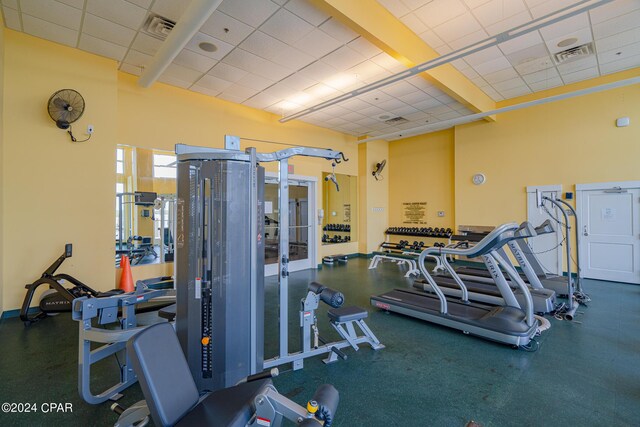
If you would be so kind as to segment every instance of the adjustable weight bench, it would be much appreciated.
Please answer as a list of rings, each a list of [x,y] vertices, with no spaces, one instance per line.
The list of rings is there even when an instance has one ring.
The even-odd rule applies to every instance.
[[[197,426],[201,425],[227,427],[280,426],[285,417],[301,427],[330,427],[339,401],[339,394],[333,386],[326,384],[319,387],[306,409],[278,393],[269,378],[277,374],[277,369],[251,376],[239,385],[200,396],[172,325],[168,323],[161,323],[148,327],[128,340],[127,349],[146,401],[139,402],[126,410],[115,403],[111,409],[120,415],[116,426],[144,425],[151,418],[157,426]]]

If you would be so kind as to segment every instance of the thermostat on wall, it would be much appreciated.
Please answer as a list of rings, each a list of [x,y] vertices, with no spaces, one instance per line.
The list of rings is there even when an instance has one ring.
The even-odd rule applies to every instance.
[[[476,173],[472,178],[473,183],[476,185],[481,185],[485,183],[486,182],[486,178],[484,174],[480,173]]]

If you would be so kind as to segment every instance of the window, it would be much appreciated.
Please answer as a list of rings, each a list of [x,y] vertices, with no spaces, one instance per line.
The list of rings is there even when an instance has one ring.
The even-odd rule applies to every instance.
[[[115,237],[117,241],[119,237],[119,216],[120,218],[119,212],[120,208],[119,204],[119,200],[116,196],[115,205],[116,214],[115,217],[116,229],[116,233]],[[124,183],[116,183],[116,194],[119,194],[124,193]]]
[[[176,161],[176,155],[153,154],[153,178],[171,178],[175,179],[177,170],[175,163]]]
[[[124,150],[121,148],[117,148],[116,151],[116,170],[117,174],[124,174]]]

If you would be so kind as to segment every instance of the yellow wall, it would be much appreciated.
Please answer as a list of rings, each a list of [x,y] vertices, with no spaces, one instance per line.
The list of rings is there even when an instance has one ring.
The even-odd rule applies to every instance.
[[[388,179],[392,188],[389,195],[389,226],[404,226],[411,227],[415,225],[403,224],[403,203],[412,202],[427,202],[427,227],[453,227],[455,223],[454,208],[454,133],[453,129],[442,131],[400,140],[389,144],[389,163],[395,167],[383,171],[383,175]],[[437,211],[445,211],[445,217],[437,217]]]
[[[343,150],[351,161],[338,165],[335,172],[356,175],[358,170],[357,146],[353,137],[300,122],[279,123],[276,115],[162,84],[146,89],[136,86],[136,77],[117,71],[117,62],[5,29],[5,82],[4,103],[13,107],[5,110],[2,172],[12,179],[5,181],[3,218],[5,222],[2,244],[5,256],[2,271],[4,310],[19,308],[24,295],[24,284],[33,281],[58,256],[66,242],[74,243],[74,255],[61,269],[100,289],[108,289],[114,286],[114,246],[115,152],[117,144],[173,151],[175,142],[222,148],[225,134],[257,139]],[[81,136],[88,123],[95,125],[95,133],[88,143],[72,144],[65,133],[57,128],[46,112],[46,101],[54,91],[67,87],[74,88],[84,96],[87,107],[83,117],[75,124],[76,136]],[[323,172],[331,172],[331,163],[325,160],[301,158],[292,160],[296,174],[314,176],[321,182]],[[133,267],[134,279],[164,275],[171,266]],[[262,152],[288,148],[277,144],[243,141],[242,147],[256,146]],[[352,243],[340,252],[357,252],[357,243]],[[317,192],[317,207],[322,206],[322,193],[320,185]],[[268,164],[268,171],[276,167]],[[320,243],[320,229],[317,238]]]
[[[623,88],[542,105],[499,115],[496,122],[470,124],[455,128],[455,155],[456,223],[467,225],[495,225],[510,221],[522,221],[527,218],[525,186],[562,184],[564,191],[574,191],[574,184],[582,183],[635,180],[640,178],[638,163],[640,156],[640,84]],[[472,184],[471,177],[478,172],[485,173],[487,180],[485,184],[478,186]],[[615,125],[615,119],[623,116],[631,117],[631,126],[619,129]]]
[[[376,181],[372,174],[375,165],[385,159],[389,159],[389,143],[386,141],[377,140],[361,144],[361,149],[364,153],[364,158],[361,159],[359,171],[360,173],[359,180],[364,183],[360,187],[361,191],[364,191],[365,200],[363,201],[362,210],[366,224],[366,228],[359,227],[361,230],[366,232],[366,240],[359,247],[360,252],[368,254],[378,249],[378,247],[385,238],[385,231],[389,225],[389,180]],[[393,169],[389,163],[386,170],[388,174]]]
[[[3,145],[4,139],[4,117],[3,113],[4,97],[4,24],[1,14],[0,17],[0,99],[0,166],[3,166],[3,153],[4,149]],[[4,243],[4,213],[4,167],[0,171],[0,272],[4,271]],[[0,315],[3,311],[3,285],[4,281],[1,272],[0,274]]]

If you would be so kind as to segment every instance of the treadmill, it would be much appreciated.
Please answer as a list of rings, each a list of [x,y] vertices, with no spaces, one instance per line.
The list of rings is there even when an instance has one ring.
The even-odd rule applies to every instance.
[[[463,281],[468,291],[469,300],[495,305],[513,305],[519,308],[525,304],[525,296],[516,285],[506,279],[503,274],[498,274],[498,271],[492,273],[488,270],[476,269],[482,272],[486,272],[487,276],[479,277],[472,274],[462,274],[459,267],[456,272]],[[552,312],[555,308],[556,296],[553,290],[544,289],[533,272],[519,254],[513,253],[525,269],[527,274],[525,278],[531,276],[533,285],[529,289],[533,302],[533,309],[535,313],[544,314]],[[437,275],[433,278],[446,296],[462,297],[462,293],[457,282],[452,276]],[[537,231],[530,223],[525,221],[520,225],[507,245],[511,247],[516,241],[535,236]],[[515,297],[516,303],[511,300],[505,300],[499,286],[516,288],[512,290]],[[432,291],[429,283],[423,279],[419,279],[414,282],[415,288],[427,291]],[[502,247],[496,250],[505,260],[509,260]],[[486,268],[492,268],[488,263]],[[469,269],[463,269],[466,273]]]
[[[467,333],[502,343],[526,348],[534,337],[538,329],[538,322],[534,317],[532,300],[528,288],[520,278],[514,268],[496,251],[512,239],[519,225],[515,223],[507,223],[496,228],[474,246],[466,249],[442,248],[428,248],[421,252],[418,261],[418,266],[422,274],[428,282],[434,293],[430,293],[409,289],[396,289],[378,296],[371,296],[370,301],[373,306],[387,311],[394,312],[457,329]],[[525,297],[524,309],[511,305],[493,307],[483,304],[469,302],[467,288],[446,260],[447,255],[465,256],[471,258],[482,256],[489,260],[487,265],[501,266],[518,286]],[[445,267],[461,289],[462,297],[458,299],[448,299],[426,269],[423,261],[430,255],[436,255],[445,260]],[[505,300],[515,300],[511,288],[500,289]]]

